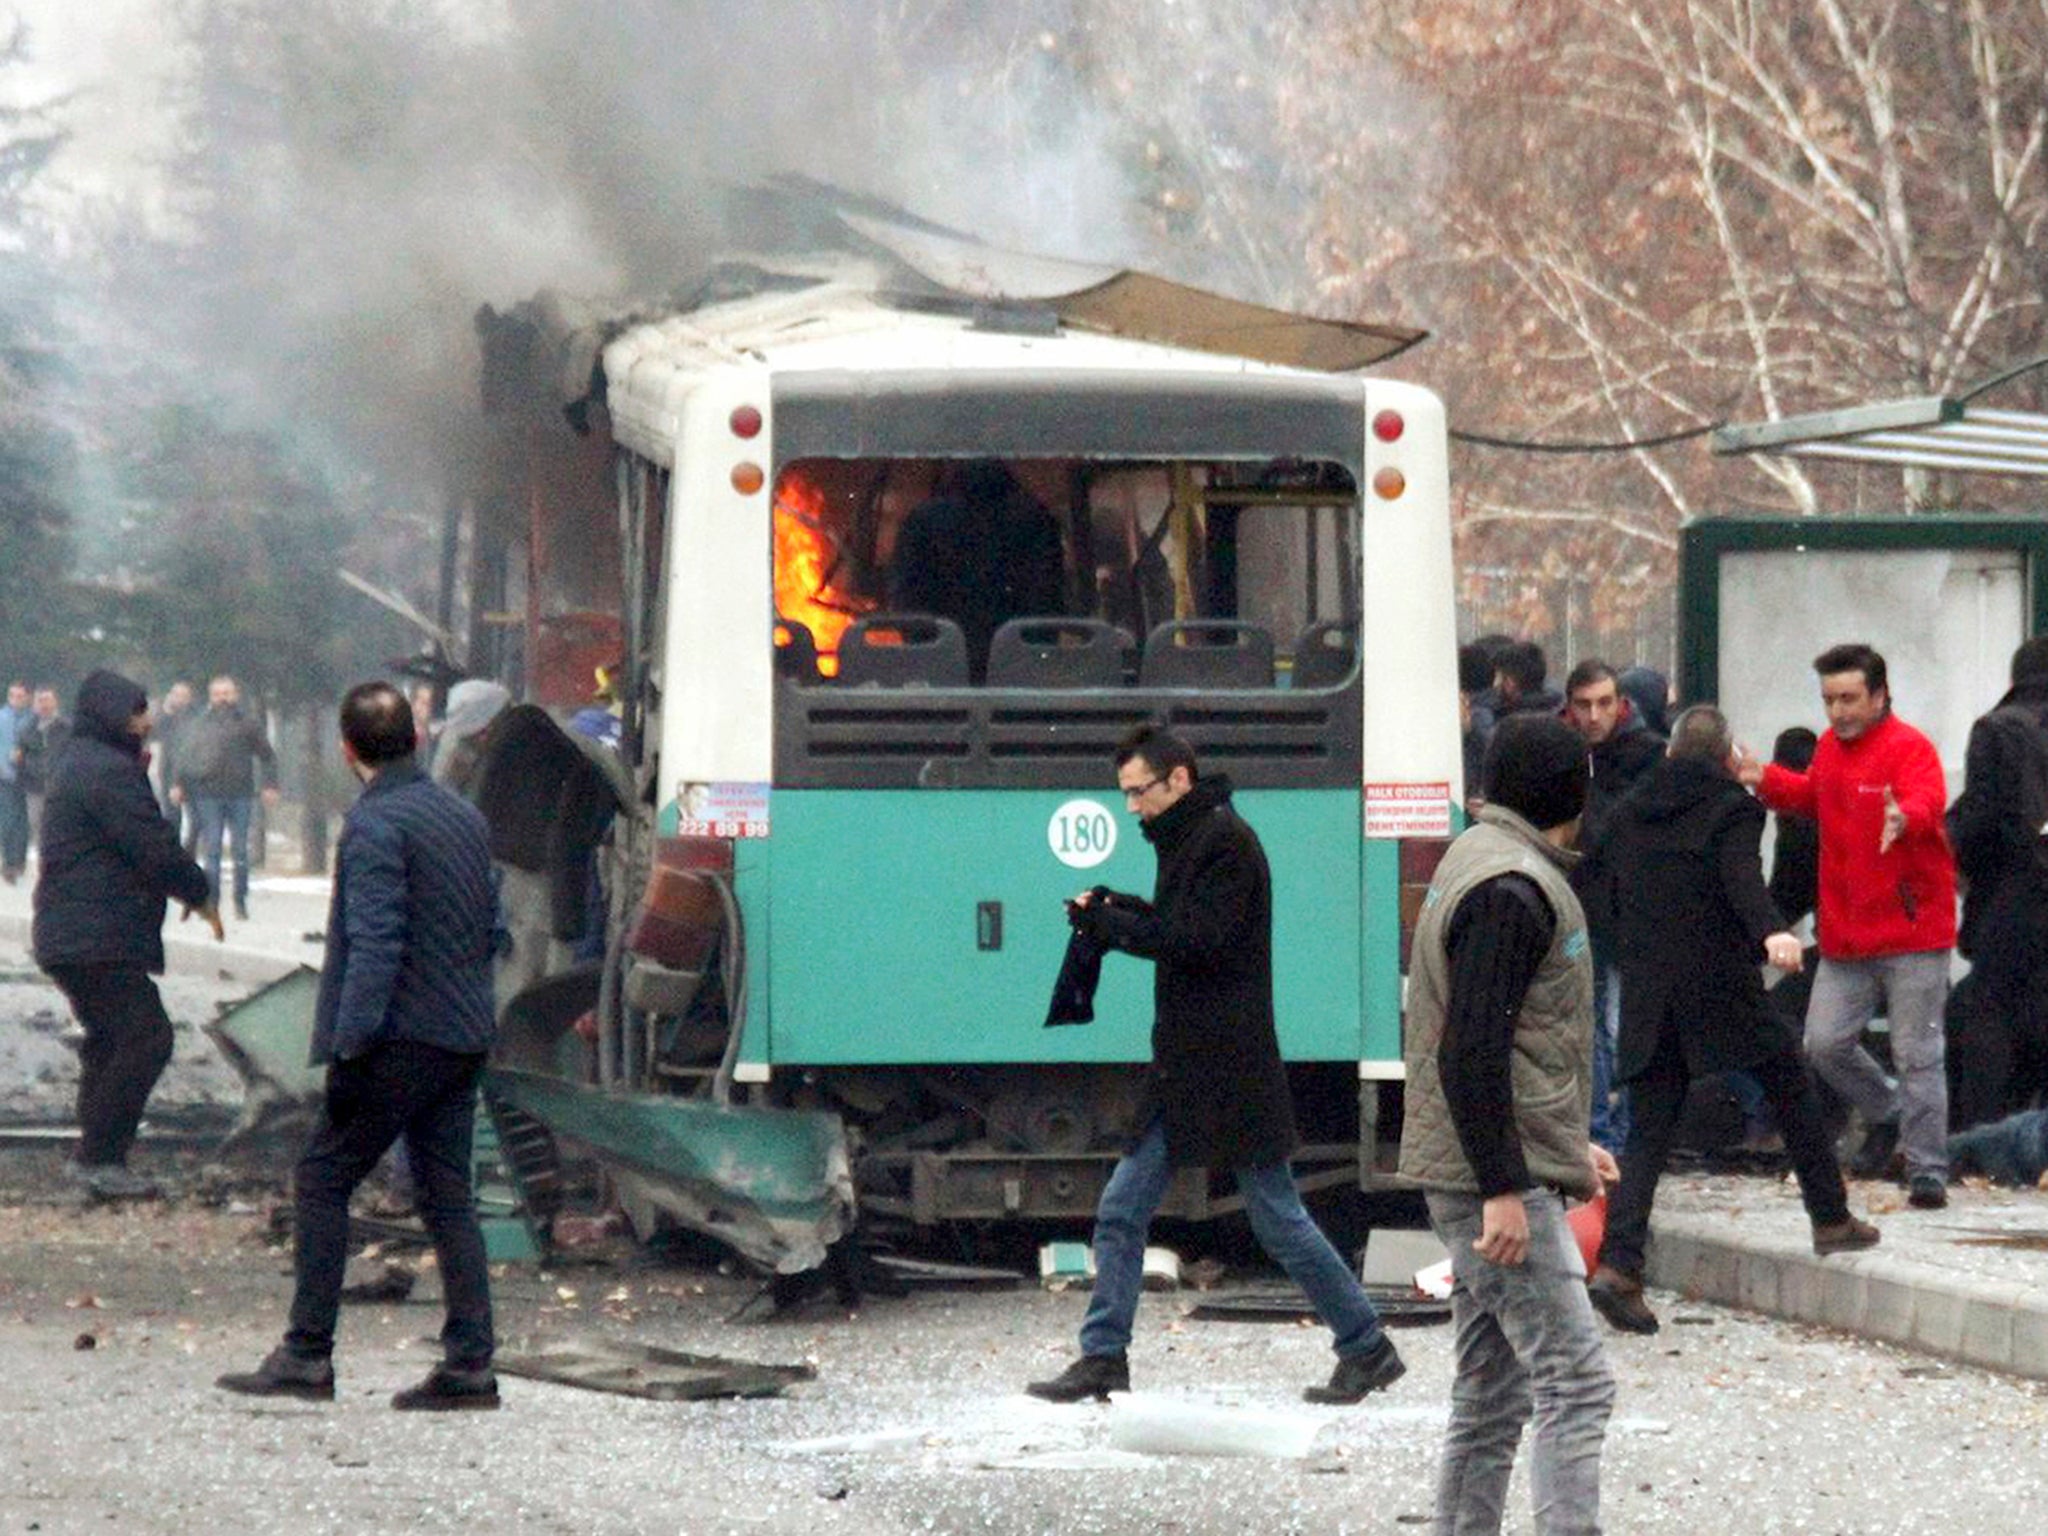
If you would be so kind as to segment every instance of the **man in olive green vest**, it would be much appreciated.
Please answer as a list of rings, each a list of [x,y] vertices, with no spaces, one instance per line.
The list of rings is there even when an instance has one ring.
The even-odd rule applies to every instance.
[[[1589,1141],[1593,1037],[1592,972],[1585,916],[1567,878],[1588,780],[1584,743],[1553,715],[1522,715],[1502,720],[1487,755],[1486,805],[1445,856],[1426,897],[1413,944],[1405,1027],[1406,1107],[1399,1170],[1424,1188],[1433,1227],[1452,1255],[1456,1376],[1435,1512],[1438,1536],[1499,1532],[1516,1446],[1534,1411],[1531,1485],[1537,1536],[1591,1536],[1598,1531],[1600,1455],[1616,1388],[1586,1289],[1586,1267],[1565,1218],[1565,1198],[1588,1198],[1619,1175],[1612,1157]]]

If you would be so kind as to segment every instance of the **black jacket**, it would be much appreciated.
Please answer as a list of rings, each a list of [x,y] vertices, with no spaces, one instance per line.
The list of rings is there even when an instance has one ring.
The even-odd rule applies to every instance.
[[[1764,939],[1786,926],[1767,894],[1758,847],[1767,814],[1761,804],[1717,766],[1694,759],[1665,760],[1613,809],[1604,845],[1599,895],[1614,939],[1622,981],[1617,1077],[1625,1083],[1647,1070],[1663,1030],[1677,1031],[1689,1072],[1695,1076],[1754,1066],[1793,1044],[1767,1000],[1760,973]]]
[[[1964,789],[1947,812],[1947,830],[1965,890],[1959,946],[1967,957],[1978,948],[1993,910],[2008,910],[2048,875],[2048,846],[2041,834],[2048,819],[2048,680],[2032,680],[2016,685],[1993,709],[1974,723],[1967,744]]]
[[[56,766],[45,807],[40,844],[41,872],[34,896],[33,947],[38,965],[97,964],[133,966],[159,973],[165,965],[161,933],[168,898],[195,905],[208,900],[209,883],[162,815],[148,783],[142,741],[128,732],[128,721],[147,704],[142,688],[115,673],[95,670],[80,687],[73,734]]]
[[[1589,749],[1589,779],[1577,847],[1585,856],[1573,872],[1572,884],[1584,901],[1590,882],[1598,879],[1604,867],[1603,845],[1609,820],[1615,805],[1664,759],[1665,740],[1644,725],[1631,704],[1626,702],[1615,730],[1606,740]],[[1589,931],[1598,965],[1612,965],[1614,938],[1605,910],[1598,902],[1585,901]]]
[[[1285,1160],[1297,1146],[1290,1097],[1277,1039],[1273,1005],[1270,871],[1256,833],[1231,809],[1231,782],[1222,775],[1205,778],[1144,828],[1160,860],[1153,902],[1113,892],[1084,909],[1077,925],[1101,944],[1157,962],[1148,1113],[1162,1119],[1170,1158],[1176,1166],[1260,1167]]]
[[[382,767],[347,814],[339,841],[325,961],[316,1000],[312,1059],[317,1063],[352,1060],[391,1040],[411,1041],[461,1053],[484,1053],[496,1037],[492,962],[503,936],[485,818],[474,806],[425,777],[409,759]]]
[[[1606,740],[1589,749],[1589,779],[1579,844],[1583,850],[1596,844],[1606,825],[1609,813],[1625,794],[1652,771],[1664,757],[1665,739],[1644,724],[1631,705],[1625,701],[1615,729]]]

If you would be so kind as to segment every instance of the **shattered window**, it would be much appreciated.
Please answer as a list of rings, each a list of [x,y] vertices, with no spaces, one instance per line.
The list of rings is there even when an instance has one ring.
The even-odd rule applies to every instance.
[[[897,459],[813,459],[784,467],[773,494],[778,663],[783,676],[805,687],[1330,687],[1354,674],[1358,608],[1358,508],[1355,484],[1342,466],[1307,462]]]

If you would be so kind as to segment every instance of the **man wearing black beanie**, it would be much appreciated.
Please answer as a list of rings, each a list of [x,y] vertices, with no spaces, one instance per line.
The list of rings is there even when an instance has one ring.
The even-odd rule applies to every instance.
[[[42,826],[32,937],[36,962],[63,990],[85,1034],[78,1091],[79,1147],[66,1172],[89,1199],[148,1198],[157,1187],[126,1165],[148,1098],[173,1054],[173,1028],[152,977],[166,968],[161,933],[168,899],[177,899],[221,938],[223,931],[208,881],[162,816],[148,781],[145,745],[152,722],[143,688],[117,673],[98,669],[86,677],[77,694],[74,732],[55,766]]]
[[[1589,1141],[1593,1034],[1593,979],[1585,916],[1567,876],[1589,776],[1584,741],[1557,716],[1523,714],[1499,723],[1486,762],[1486,803],[1439,864],[1414,934],[1404,1035],[1406,1103],[1399,1170],[1424,1188],[1432,1226],[1452,1255],[1456,1381],[1436,1503],[1440,1529],[1499,1530],[1516,1447],[1534,1409],[1532,1486],[1543,1500],[1538,1525],[1556,1533],[1597,1531],[1600,1455],[1616,1388],[1587,1293],[1585,1264],[1565,1218],[1565,1197],[1590,1198],[1619,1175],[1612,1157]]]

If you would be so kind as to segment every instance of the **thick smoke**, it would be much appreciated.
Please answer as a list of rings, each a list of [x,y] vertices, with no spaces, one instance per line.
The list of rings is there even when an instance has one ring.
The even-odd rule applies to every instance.
[[[505,306],[548,288],[600,298],[645,299],[679,291],[721,253],[750,248],[757,232],[722,221],[723,189],[789,170],[903,202],[996,241],[1114,261],[1134,258],[1141,242],[1110,126],[1079,100],[1063,46],[1073,42],[1067,5],[1011,1],[919,6],[636,0],[595,8],[576,0],[190,0],[125,23],[147,33],[173,135],[123,210],[99,213],[101,282],[86,295],[94,329],[138,338],[247,424],[283,428],[336,482],[438,499],[477,399],[471,315],[483,301]]]
[[[153,162],[93,218],[91,330],[143,349],[248,425],[282,431],[353,500],[430,511],[460,489],[466,437],[477,429],[473,312],[551,289],[605,299],[646,300],[677,292],[720,255],[749,250],[761,232],[727,222],[721,190],[789,171],[889,199],[998,244],[1154,269],[1274,303],[1314,294],[1295,223],[1313,199],[1291,173],[1277,91],[1290,88],[1285,49],[1313,0],[1130,0],[621,0],[134,0],[108,4],[96,54],[123,71],[122,99],[134,99],[137,72],[155,79],[163,126],[137,140]]]

